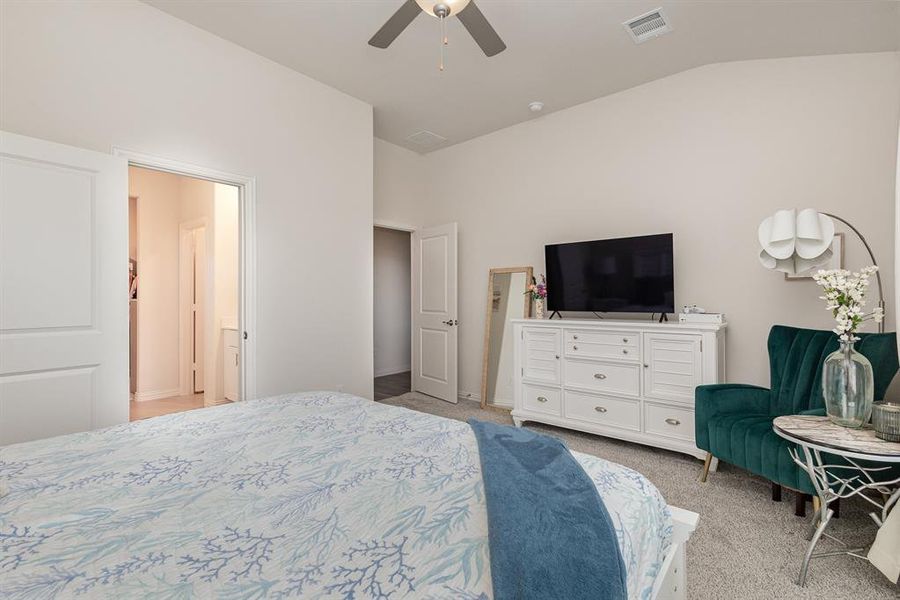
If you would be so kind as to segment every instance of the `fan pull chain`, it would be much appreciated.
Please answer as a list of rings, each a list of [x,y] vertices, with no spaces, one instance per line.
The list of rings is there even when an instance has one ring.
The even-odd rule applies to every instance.
[[[439,67],[440,71],[444,71],[444,48],[447,44],[447,38],[445,28],[444,16],[442,14],[439,18],[440,20],[441,34],[440,57],[440,65]]]

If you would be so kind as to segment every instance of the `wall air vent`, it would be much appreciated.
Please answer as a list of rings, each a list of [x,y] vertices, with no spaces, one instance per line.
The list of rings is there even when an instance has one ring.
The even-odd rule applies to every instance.
[[[447,138],[426,130],[422,130],[408,136],[406,140],[424,150],[432,149],[442,144],[447,141]]]
[[[666,16],[662,8],[659,8],[626,21],[623,25],[628,32],[635,43],[640,44],[646,41],[672,31],[673,29]]]

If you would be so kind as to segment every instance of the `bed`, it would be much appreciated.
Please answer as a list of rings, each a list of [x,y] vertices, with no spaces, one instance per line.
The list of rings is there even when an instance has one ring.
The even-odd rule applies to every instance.
[[[6,598],[96,597],[363,598],[479,599],[492,597],[486,513],[477,444],[468,424],[342,394],[313,391],[174,414],[99,430],[0,448],[0,588]],[[684,545],[696,525],[696,515],[667,506],[657,489],[639,473],[602,459],[572,452],[599,489],[611,517],[627,572],[628,597],[633,599],[684,598]]]

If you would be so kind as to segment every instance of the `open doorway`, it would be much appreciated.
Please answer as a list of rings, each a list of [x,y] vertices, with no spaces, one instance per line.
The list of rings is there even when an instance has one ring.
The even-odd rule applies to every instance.
[[[240,347],[238,330],[240,277],[240,189],[235,186],[163,171],[131,166],[129,170],[129,220],[131,420],[240,400]]]
[[[409,231],[375,226],[374,231],[374,392],[376,401],[400,395],[410,391],[411,351],[411,239]]]

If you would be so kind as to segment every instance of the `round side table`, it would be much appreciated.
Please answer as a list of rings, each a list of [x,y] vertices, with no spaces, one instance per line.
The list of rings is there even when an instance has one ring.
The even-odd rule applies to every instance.
[[[805,587],[810,559],[845,554],[865,559],[866,548],[848,548],[843,550],[814,553],[815,547],[823,535],[846,546],[842,541],[824,532],[834,514],[829,504],[838,499],[859,496],[874,506],[870,516],[880,528],[891,508],[900,501],[900,477],[889,479],[884,476],[892,464],[900,464],[900,444],[879,439],[871,428],[851,429],[836,425],[824,416],[793,415],[776,418],[773,423],[774,433],[797,445],[797,449],[790,449],[791,457],[809,476],[820,502],[810,527],[809,544],[802,563],[797,583]],[[825,464],[822,453],[842,457],[848,464]],[[884,466],[861,466],[858,461],[883,464]],[[872,497],[866,491],[875,491],[882,501]]]

